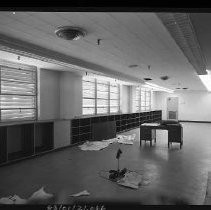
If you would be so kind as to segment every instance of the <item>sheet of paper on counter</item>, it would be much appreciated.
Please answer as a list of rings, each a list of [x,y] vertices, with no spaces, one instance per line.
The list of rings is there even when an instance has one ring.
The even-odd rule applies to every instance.
[[[78,193],[70,195],[70,196],[74,197],[85,196],[91,195],[90,194],[87,190],[83,190],[85,191],[82,191]]]

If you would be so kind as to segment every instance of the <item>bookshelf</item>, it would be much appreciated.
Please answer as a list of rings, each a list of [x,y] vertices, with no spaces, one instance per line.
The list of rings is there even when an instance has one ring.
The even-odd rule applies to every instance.
[[[116,133],[119,133],[127,131],[132,129],[137,128],[143,123],[148,122],[157,122],[161,120],[162,118],[162,111],[160,110],[154,110],[156,111],[142,112],[140,113],[122,114],[103,116],[89,116],[81,118],[72,119],[71,122],[71,136],[72,140],[71,144],[78,144],[85,141],[90,141],[94,140],[93,138],[92,129],[92,125],[95,123],[113,121],[115,121],[116,125]]]

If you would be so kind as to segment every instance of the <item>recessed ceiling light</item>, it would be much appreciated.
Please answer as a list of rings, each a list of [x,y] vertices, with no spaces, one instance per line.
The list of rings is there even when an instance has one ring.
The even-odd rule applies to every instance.
[[[147,81],[152,80],[151,78],[145,78],[143,79]]]
[[[132,64],[127,67],[131,68],[135,68],[139,66],[135,64],[134,64]]]
[[[77,40],[86,35],[86,31],[83,29],[78,27],[68,26],[60,26],[60,28],[59,26],[55,32],[58,37],[61,38],[68,40]]]
[[[163,80],[168,80],[170,78],[167,76],[166,76],[159,77]]]

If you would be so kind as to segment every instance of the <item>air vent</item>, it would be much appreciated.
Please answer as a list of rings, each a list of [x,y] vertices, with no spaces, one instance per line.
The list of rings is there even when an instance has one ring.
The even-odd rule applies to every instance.
[[[178,87],[177,87],[176,89],[182,89]]]
[[[170,78],[167,76],[163,76],[159,78],[163,80],[168,80]]]
[[[62,27],[58,27],[58,28],[55,32],[58,37],[66,40],[77,40],[86,35],[86,33],[82,28],[70,26],[60,26]]]
[[[153,79],[150,78],[144,78],[144,80],[149,81]]]
[[[183,88],[181,88],[185,90],[189,88],[185,87]]]

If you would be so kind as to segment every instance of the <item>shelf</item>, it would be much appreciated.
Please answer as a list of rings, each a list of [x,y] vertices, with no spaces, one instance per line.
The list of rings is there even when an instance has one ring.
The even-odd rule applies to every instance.
[[[53,142],[54,144],[53,137],[53,123],[36,123],[35,126],[35,153],[39,153],[45,151],[53,149]]]
[[[8,161],[9,161],[29,156],[34,154],[34,128],[33,124],[24,124],[22,125],[16,125],[8,126],[7,129],[7,149]]]
[[[0,127],[0,164],[6,162],[7,160],[7,127]]]
[[[149,122],[153,122],[160,121],[162,118],[162,113],[161,109],[156,111],[150,111],[138,113],[125,114],[121,114],[104,116],[88,116],[87,118],[73,119],[71,123],[72,127],[71,129],[72,137],[72,144],[74,144],[89,140],[93,140],[96,138],[94,137],[93,136],[93,131],[92,129],[94,124],[102,123],[111,121],[110,122],[114,121],[116,128],[116,133],[132,129],[139,127],[142,123]]]

